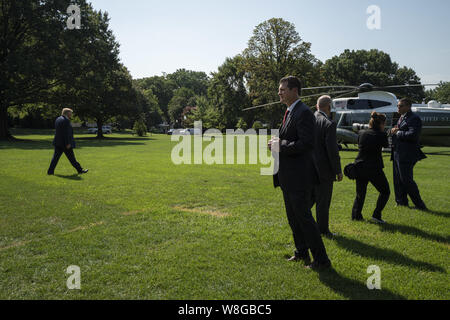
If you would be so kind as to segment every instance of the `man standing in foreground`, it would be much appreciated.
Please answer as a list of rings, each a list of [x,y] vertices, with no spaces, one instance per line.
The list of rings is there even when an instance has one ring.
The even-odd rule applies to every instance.
[[[341,167],[339,152],[336,135],[336,123],[331,120],[331,107],[332,101],[329,96],[321,96],[318,100],[316,105],[317,111],[315,112],[316,124],[315,140],[316,144],[314,150],[316,162],[319,170],[320,183],[315,186],[314,195],[316,206],[316,217],[320,232],[324,236],[331,238],[335,235],[329,229],[329,211],[332,199],[333,185],[335,181],[341,182],[343,178]]]
[[[62,111],[62,115],[56,119],[55,124],[55,136],[53,142],[55,148],[53,157],[50,166],[48,170],[48,175],[53,175],[56,166],[63,152],[65,154],[72,165],[77,171],[80,175],[88,172],[88,169],[82,169],[81,165],[77,162],[73,150],[75,147],[75,143],[73,135],[73,129],[70,122],[73,112],[70,108],[64,108]]]
[[[288,106],[283,121],[279,138],[272,138],[269,142],[269,148],[274,152],[279,153],[279,170],[274,176],[274,188],[280,186],[282,190],[289,224],[292,230],[296,249],[295,255],[288,261],[304,261],[308,268],[319,270],[328,268],[332,265],[328,257],[317,225],[311,213],[313,189],[318,180],[317,169],[314,162],[313,156],[315,141],[315,118],[311,111],[300,99],[301,84],[299,79],[295,77],[287,77],[280,80],[279,93],[280,101]],[[314,261],[310,263],[309,248],[311,251]]]
[[[422,125],[420,117],[411,111],[412,103],[410,100],[405,98],[398,101],[398,111],[401,116],[396,127],[391,129],[392,141],[393,145],[392,150],[393,172],[396,206],[408,206],[408,194],[416,208],[424,211],[428,210],[420,195],[418,187],[413,178],[413,169],[416,163],[426,157],[420,148],[419,141]]]

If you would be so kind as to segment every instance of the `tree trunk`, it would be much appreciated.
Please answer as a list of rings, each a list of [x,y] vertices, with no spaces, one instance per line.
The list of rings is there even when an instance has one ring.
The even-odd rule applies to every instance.
[[[97,135],[97,139],[102,139],[104,138],[102,129],[103,125],[103,120],[101,119],[97,119],[97,130],[98,128]]]
[[[0,140],[10,140],[13,138],[8,129],[8,118],[7,107],[3,106],[0,106]]]

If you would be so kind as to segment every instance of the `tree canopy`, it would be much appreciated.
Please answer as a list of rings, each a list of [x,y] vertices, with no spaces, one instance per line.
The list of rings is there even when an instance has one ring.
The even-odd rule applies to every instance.
[[[128,119],[127,123],[133,124],[136,120],[145,121],[147,126],[153,127],[164,121],[168,122],[177,127],[191,125],[197,120],[203,120],[205,127],[228,128],[253,127],[260,124],[267,124],[273,128],[277,127],[283,118],[284,108],[279,106],[247,112],[241,111],[250,106],[278,101],[279,80],[288,75],[300,77],[303,87],[334,85],[358,85],[368,82],[378,86],[420,84],[420,80],[414,70],[392,61],[388,53],[377,50],[347,50],[323,63],[311,54],[311,43],[304,42],[293,24],[280,18],[272,18],[256,26],[245,50],[233,57],[227,58],[216,72],[210,74],[181,68],[172,73],[133,80],[129,72],[119,59],[119,46],[109,26],[109,17],[106,12],[96,11],[84,0],[76,1],[81,10],[81,28],[72,30],[66,28],[67,10],[71,0],[49,0],[45,1],[29,0],[19,1],[3,0],[0,10],[0,139],[8,138],[8,112],[13,107],[14,114],[24,113],[39,114],[46,117],[62,106],[72,107],[79,118],[86,121],[95,120],[99,128],[98,137],[102,136],[101,125],[109,120]],[[390,90],[400,97],[408,97],[420,102],[425,96],[423,89],[418,87]],[[448,102],[447,84],[443,84],[437,89],[426,94]],[[303,100],[306,104],[315,105],[315,98]]]
[[[253,34],[248,43],[248,47],[243,51],[245,75],[249,91],[249,95],[253,105],[264,104],[279,100],[278,94],[279,80],[288,75],[298,76],[303,82],[303,86],[314,86],[320,83],[319,61],[310,53],[311,44],[303,41],[292,23],[279,18],[273,18],[260,24],[254,29]],[[279,124],[284,113],[284,109],[275,107],[260,110],[256,112],[256,117],[267,122],[273,127]]]
[[[434,89],[429,90],[425,93],[427,93],[427,100],[435,100],[443,104],[450,104],[450,82],[442,82]]]
[[[18,1],[6,0],[1,2],[0,13],[0,139],[10,138],[7,121],[8,109],[12,106],[20,107],[30,103],[47,103],[52,95],[52,90],[61,84],[70,82],[73,76],[83,71],[83,66],[77,59],[77,41],[73,39],[79,30],[68,30],[66,23],[67,16],[66,10],[71,1],[38,1],[30,0]],[[81,6],[86,6],[85,1],[80,1]]]
[[[66,22],[68,18],[67,9],[72,2],[68,0],[49,0],[45,1],[29,0],[19,1],[3,0],[0,7],[0,80],[0,139],[10,138],[7,121],[9,108],[13,106],[17,112],[30,104],[44,106],[52,110],[65,106],[72,107],[77,115],[82,119],[95,119],[99,127],[98,135],[102,137],[101,124],[112,117],[130,113],[135,108],[137,113],[140,106],[136,106],[135,89],[132,85],[130,74],[119,61],[119,47],[109,26],[109,18],[107,13],[94,10],[91,4],[83,0],[77,1],[81,15],[81,27],[77,29],[69,29]]]
[[[392,61],[390,55],[382,51],[376,49],[368,50],[350,50],[346,49],[342,54],[333,57],[325,62],[321,68],[322,73],[324,78],[328,84],[339,85],[353,85],[357,86],[364,83],[370,83],[376,86],[386,86],[412,84],[421,84],[420,79],[417,75],[414,70],[406,67],[399,67],[398,63]],[[396,94],[400,97],[409,97],[417,101],[421,101],[424,97],[424,91],[422,87],[411,87],[413,88],[390,89],[385,89]]]

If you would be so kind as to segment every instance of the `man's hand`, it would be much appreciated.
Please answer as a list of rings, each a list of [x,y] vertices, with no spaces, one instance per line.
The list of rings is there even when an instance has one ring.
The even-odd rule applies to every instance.
[[[391,129],[391,133],[392,135],[396,135],[399,130],[399,128],[397,127],[395,127]]]
[[[269,150],[271,150],[273,152],[279,153],[280,151],[280,139],[277,137],[272,137],[270,141],[268,143]]]
[[[343,180],[343,174],[341,173],[337,175],[337,181],[340,182]]]
[[[71,147],[71,144],[69,144],[65,147],[68,149],[72,148]]]

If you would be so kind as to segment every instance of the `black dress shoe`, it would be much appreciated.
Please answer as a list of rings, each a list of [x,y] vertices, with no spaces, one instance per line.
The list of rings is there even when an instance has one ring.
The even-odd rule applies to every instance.
[[[337,235],[337,233],[333,233],[329,231],[325,233],[321,233],[321,235],[329,239],[332,239],[336,237]]]
[[[90,170],[86,169],[81,170],[83,171],[77,172],[80,174],[85,174]]]
[[[380,218],[376,217],[372,217],[372,221],[378,224],[386,224],[386,222]]]
[[[359,216],[355,217],[352,217],[352,220],[355,221],[363,221],[363,219],[364,221],[363,216]]]
[[[315,271],[322,271],[331,268],[331,262],[329,261],[325,263],[319,263],[316,261],[314,261],[314,262],[306,266],[305,268],[314,270]]]
[[[47,172],[47,175],[51,175],[50,176],[55,174],[52,172]]]
[[[291,257],[286,257],[287,261],[292,262],[298,262],[302,261],[307,265],[311,264],[311,260],[309,256],[299,257],[301,256],[295,256],[295,255]]]

